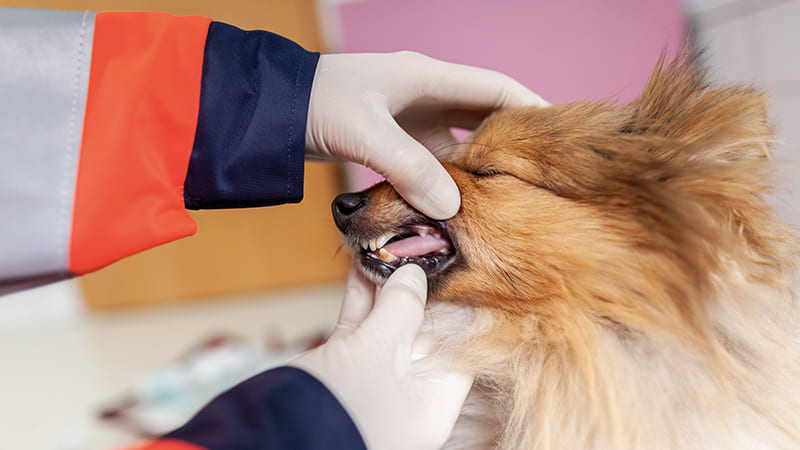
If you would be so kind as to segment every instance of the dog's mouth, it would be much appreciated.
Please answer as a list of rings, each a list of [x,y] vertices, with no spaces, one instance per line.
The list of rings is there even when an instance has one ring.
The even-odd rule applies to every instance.
[[[399,231],[388,232],[373,239],[360,241],[360,260],[364,269],[385,281],[393,271],[403,265],[411,263],[417,264],[423,268],[429,277],[442,271],[452,263],[456,255],[455,249],[447,233],[445,222],[438,221],[427,223],[413,224],[402,227]]]

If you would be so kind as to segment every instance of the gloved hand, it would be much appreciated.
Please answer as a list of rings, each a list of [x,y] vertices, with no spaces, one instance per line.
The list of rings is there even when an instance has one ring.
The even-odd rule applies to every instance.
[[[337,327],[325,344],[299,356],[290,365],[306,370],[326,385],[343,405],[359,428],[368,448],[377,450],[394,449],[434,449],[442,446],[451,432],[467,393],[473,382],[473,376],[452,370],[445,358],[429,353],[425,339],[417,336],[423,320],[427,286],[424,271],[417,265],[410,264],[401,267],[388,279],[373,305],[374,286],[353,269],[351,273]]]
[[[507,76],[488,70],[438,61],[410,51],[387,54],[344,54],[322,55],[319,60],[311,92],[306,134],[306,156],[311,159],[334,159],[347,160],[366,165],[385,177],[410,204],[428,216],[437,219],[451,218],[459,210],[460,198],[457,187],[436,158],[442,159],[455,142],[449,127],[473,129],[492,111],[505,107],[548,104],[540,97]]]

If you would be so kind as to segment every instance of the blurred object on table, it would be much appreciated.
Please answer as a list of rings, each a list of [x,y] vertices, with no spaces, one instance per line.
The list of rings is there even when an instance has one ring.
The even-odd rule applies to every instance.
[[[220,393],[261,372],[285,364],[294,356],[324,342],[323,334],[316,334],[289,342],[284,341],[276,331],[272,330],[263,348],[242,338],[228,334],[213,335],[188,351],[184,355],[160,368],[136,378],[129,391],[106,405],[100,412],[101,418],[123,427],[146,438],[156,437],[183,425],[203,406]]]

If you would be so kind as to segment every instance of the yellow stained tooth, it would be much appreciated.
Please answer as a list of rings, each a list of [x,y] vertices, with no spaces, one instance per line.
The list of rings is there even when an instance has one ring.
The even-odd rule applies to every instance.
[[[397,260],[398,258],[382,247],[379,252],[381,260],[387,263],[391,263]]]

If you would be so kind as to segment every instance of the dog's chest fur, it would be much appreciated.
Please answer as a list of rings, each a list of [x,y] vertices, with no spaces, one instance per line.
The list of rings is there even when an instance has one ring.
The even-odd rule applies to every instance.
[[[447,445],[446,449],[570,449],[701,448],[705,449],[758,448],[796,448],[800,434],[800,368],[797,357],[800,353],[800,338],[791,323],[797,323],[798,312],[793,300],[774,290],[745,282],[740,276],[719,290],[720,295],[730,295],[713,312],[717,334],[714,338],[734,360],[712,364],[680,342],[665,337],[621,334],[618,329],[597,325],[592,359],[594,382],[589,384],[576,366],[570,367],[568,354],[560,360],[535,342],[539,337],[532,333],[529,341],[498,346],[489,336],[496,331],[493,313],[445,303],[430,305],[424,331],[435,335],[442,351],[455,356],[457,362],[478,371],[478,378]],[[480,342],[484,339],[494,342],[487,347]],[[729,368],[724,374],[713,367]]]

